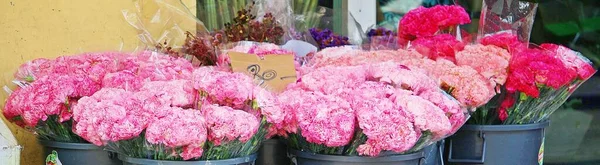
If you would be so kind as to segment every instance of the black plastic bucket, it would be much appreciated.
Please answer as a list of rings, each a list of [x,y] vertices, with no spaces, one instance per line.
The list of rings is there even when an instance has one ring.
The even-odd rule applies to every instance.
[[[58,157],[63,165],[80,165],[84,164],[89,165],[120,165],[123,163],[117,158],[117,154],[106,151],[102,148],[88,143],[69,143],[49,141],[43,140],[39,140],[40,144],[44,147],[44,159],[54,150],[58,153]]]
[[[119,159],[123,161],[123,165],[253,165],[257,157],[257,153],[250,155],[236,158],[220,160],[193,161],[177,161],[155,160],[149,159],[133,158],[122,155],[119,155]]]
[[[396,155],[385,156],[372,158],[373,157],[349,156],[324,155],[294,150],[288,150],[292,162],[297,165],[422,165],[425,163],[424,158],[424,154],[422,151],[410,154]]]
[[[256,161],[256,165],[290,165],[290,161],[288,157],[287,156],[287,147],[285,143],[279,139],[270,139],[263,142],[261,147],[258,152],[258,156]]]
[[[442,140],[430,145],[422,149],[424,153],[425,161],[424,165],[444,165],[443,153],[444,149],[444,140]]]
[[[521,164],[526,165],[541,164],[543,159],[543,145],[545,129],[550,123],[546,121],[541,123],[518,125],[464,125],[456,134],[446,139],[447,147],[447,161],[451,164],[474,164],[497,165],[514,165]]]

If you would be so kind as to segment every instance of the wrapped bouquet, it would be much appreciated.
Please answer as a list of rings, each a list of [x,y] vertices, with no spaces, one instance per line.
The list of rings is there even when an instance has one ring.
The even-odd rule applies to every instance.
[[[396,153],[407,153],[417,151],[426,146],[451,134],[461,126],[466,119],[466,110],[454,99],[443,92],[438,86],[435,80],[420,72],[410,70],[405,66],[397,63],[389,62],[387,63],[377,63],[353,66],[328,66],[313,70],[302,76],[298,82],[289,86],[287,90],[279,96],[279,102],[285,117],[283,124],[275,124],[279,134],[288,138],[289,147],[314,153],[334,155],[361,155],[376,156],[385,155],[386,150]]]
[[[193,68],[191,62],[155,53],[127,57],[118,63],[119,71],[105,77],[106,87],[90,96],[82,97],[77,105],[73,107],[73,116],[75,123],[73,131],[84,139],[128,157],[159,160],[219,160],[247,156],[255,153],[268,132],[271,123],[279,123],[283,120],[280,110],[272,103],[275,99],[272,93],[254,84],[251,78],[241,73],[233,73],[210,67]],[[179,65],[171,65],[180,61]]]
[[[102,88],[102,83],[106,75],[116,71],[116,59],[122,58],[125,54],[112,52],[106,53],[87,53],[71,56],[62,56],[53,60],[47,59],[37,59],[21,65],[15,75],[14,83],[18,85],[17,89],[11,90],[5,86],[5,89],[11,93],[3,109],[3,114],[6,118],[20,126],[30,129],[36,133],[40,139],[59,142],[82,143],[87,142],[75,134],[71,130],[73,123],[73,108],[77,103],[81,97],[90,96]]]
[[[483,107],[475,114],[472,122],[475,124],[528,124],[541,122],[547,120],[552,113],[563,104],[566,100],[583,82],[591,77],[596,71],[593,67],[590,61],[579,53],[563,46],[552,44],[542,44],[539,46],[532,46],[528,47],[528,44],[518,40],[517,36],[510,33],[500,33],[482,38],[480,47],[488,47],[505,52],[502,58],[511,58],[508,62],[495,67],[506,73],[502,78],[507,82],[499,87],[502,92],[498,94],[495,98]],[[492,49],[482,49],[468,53],[489,54],[494,54]]]

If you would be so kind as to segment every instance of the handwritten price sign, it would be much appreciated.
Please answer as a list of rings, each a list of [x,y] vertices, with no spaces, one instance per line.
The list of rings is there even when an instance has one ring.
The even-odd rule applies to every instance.
[[[241,72],[245,73],[254,78],[254,80],[262,86],[275,92],[281,92],[285,89],[287,85],[296,81],[296,72],[294,62],[294,55],[267,55],[262,58],[255,55],[237,52],[230,52],[228,53],[231,63],[231,67],[234,72]]]

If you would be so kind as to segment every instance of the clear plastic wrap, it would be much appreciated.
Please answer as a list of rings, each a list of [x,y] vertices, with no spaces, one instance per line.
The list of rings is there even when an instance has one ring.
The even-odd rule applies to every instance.
[[[193,15],[182,1],[178,0],[135,0],[135,10],[123,10],[122,12],[125,19],[131,26],[138,30],[138,36],[141,45],[137,46],[143,50],[152,50],[162,52],[172,56],[185,58],[197,65],[214,65],[215,50],[213,44],[213,39],[205,25]]]
[[[483,0],[477,38],[480,39],[486,36],[495,34],[501,32],[508,32],[512,34],[517,35],[519,40],[528,44],[534,22],[538,4],[537,3],[517,0]]]
[[[16,139],[9,129],[7,125],[5,124],[3,120],[0,120],[0,160],[2,160],[4,164],[9,165],[19,165],[20,163],[20,156],[22,147],[18,144]]]
[[[247,41],[268,42],[278,44],[282,44],[293,38],[291,31],[293,27],[293,16],[290,1],[255,1],[251,3],[245,0],[219,0],[199,1],[197,13],[199,17],[209,22],[203,22],[196,18],[189,10],[187,6],[180,1],[151,0],[149,1],[136,1],[136,11],[124,10],[123,14],[128,22],[139,31],[139,38],[146,49],[154,50],[177,57],[183,57],[200,66],[215,65],[217,53],[221,46],[240,41]],[[209,24],[208,30],[204,23]]]

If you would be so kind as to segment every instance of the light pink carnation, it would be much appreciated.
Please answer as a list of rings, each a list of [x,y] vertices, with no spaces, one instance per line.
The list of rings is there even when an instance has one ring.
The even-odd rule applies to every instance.
[[[492,45],[485,46],[478,44],[476,45],[470,45],[466,46],[464,50],[461,51],[456,54],[456,64],[459,65],[469,66],[477,71],[486,78],[490,79],[496,83],[496,84],[501,85],[506,82],[509,61],[511,56],[508,51],[499,47]]]
[[[163,144],[169,147],[183,147],[183,151],[179,155],[185,160],[194,159],[202,156],[204,143],[206,142],[207,136],[207,130],[204,118],[201,112],[197,110],[174,107],[168,110],[168,115],[152,122],[147,126],[145,137],[147,141],[153,144]]]
[[[225,142],[236,140],[236,139],[242,142],[246,142],[255,135],[258,130],[260,125],[260,121],[256,117],[251,114],[241,110],[235,110],[229,107],[225,107],[214,105],[202,105],[202,111],[206,120],[206,124],[209,132],[208,139],[217,146]]]
[[[429,131],[433,133],[435,139],[437,140],[446,136],[450,132],[451,128],[451,123],[445,115],[444,111],[432,103],[420,97],[416,96],[400,94],[395,96],[394,103],[399,104],[402,109],[407,112],[408,116],[414,123],[414,127],[422,131]]]

